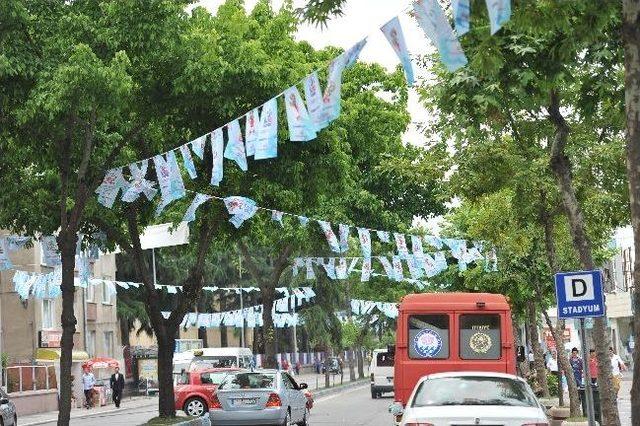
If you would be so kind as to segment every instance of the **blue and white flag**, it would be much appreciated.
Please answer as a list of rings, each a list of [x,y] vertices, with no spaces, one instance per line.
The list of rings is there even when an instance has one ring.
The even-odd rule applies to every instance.
[[[283,226],[284,228],[283,219],[283,212],[274,210],[273,212],[272,210],[272,220],[278,222],[282,228]]]
[[[412,253],[419,265],[421,265],[421,263],[424,258],[424,254],[422,242],[422,237],[417,235],[411,235]]]
[[[259,118],[258,109],[256,108],[246,114],[245,119],[245,139],[246,153],[247,157],[255,155],[255,148],[258,138],[258,132]]]
[[[470,30],[470,0],[452,0],[453,14],[454,22],[456,31],[459,37],[465,34]]]
[[[106,207],[111,208],[120,190],[124,193],[127,189],[129,185],[125,178],[124,179],[122,168],[115,168],[117,169],[112,169],[107,172],[100,186],[95,191],[98,195],[98,202]]]
[[[204,159],[204,151],[207,135],[203,135],[190,142],[191,148],[196,155],[202,160]]]
[[[381,30],[384,34],[400,60],[405,72],[408,85],[411,86],[415,83],[414,73],[411,60],[401,26],[398,17],[395,17],[381,27]]]
[[[393,279],[396,281],[402,281],[404,278],[402,259],[402,257],[400,256],[395,256],[395,254],[392,258],[393,272]]]
[[[304,89],[308,112],[313,122],[316,132],[330,125],[324,110],[323,96],[317,72],[315,71],[305,78],[304,83]]]
[[[331,227],[330,222],[318,220],[317,222],[321,227],[329,245],[332,251],[337,253],[341,252],[339,243],[337,238],[334,232]]]
[[[419,260],[417,255],[407,257],[406,262],[410,272],[411,278],[416,280],[421,279],[424,275],[424,267],[423,269],[424,261],[424,253]]]
[[[427,243],[437,249],[442,249],[443,245],[442,239],[436,236],[432,236],[428,235],[424,237],[424,238]]]
[[[229,220],[237,229],[241,226],[243,222],[249,219],[255,215],[258,209],[254,200],[245,197],[237,196],[231,196],[223,199],[223,200],[228,211],[232,216]]]
[[[342,73],[345,67],[345,62],[343,56],[339,56],[332,61],[329,66],[327,86],[326,87],[323,96],[323,114],[328,122],[331,122],[339,117],[341,110],[341,95]]]
[[[407,245],[405,235],[400,233],[394,233],[394,237],[397,248],[398,253],[402,259],[407,258],[409,254]]]
[[[211,185],[219,186],[220,183],[223,179],[224,170],[223,169],[223,157],[224,141],[223,132],[221,128],[219,128],[211,132],[211,142],[212,162],[211,181]]]
[[[306,273],[306,278],[307,280],[311,280],[316,278],[315,272],[313,268],[313,259],[311,258],[307,258],[305,259]]]
[[[460,239],[443,239],[443,241],[450,249],[453,257],[459,260],[463,259],[463,257],[467,250],[466,245],[466,240]]]
[[[361,40],[341,55],[345,63],[345,68],[349,68],[355,64],[361,52],[365,46],[367,42],[367,37]]]
[[[370,277],[372,273],[372,259],[369,257],[365,257],[363,260],[362,264],[361,275],[361,282],[366,282],[370,280]]]
[[[440,5],[437,0],[416,0],[413,5],[416,18],[419,24],[425,33],[437,47],[442,61],[450,72],[452,72],[467,64],[467,59],[463,52],[459,41],[454,34],[452,29]]]
[[[324,258],[318,258],[317,261],[324,268],[328,278],[334,280],[337,278],[336,273],[335,257],[331,257],[329,258],[328,258],[326,262],[325,262]]]
[[[309,218],[305,216],[298,216],[298,219],[301,226],[306,227],[309,221]]]
[[[195,213],[199,206],[200,206],[207,201],[213,197],[205,194],[197,193],[189,207],[185,213],[183,220],[185,222],[190,222],[196,219]]]
[[[348,270],[347,260],[345,257],[341,257],[339,258],[338,259],[338,263],[335,268],[336,279],[341,280],[347,279],[348,277],[348,273],[347,268]]]
[[[267,102],[262,107],[258,129],[258,138],[256,142],[255,149],[254,159],[257,160],[273,158],[277,157],[277,152],[278,136],[277,131],[278,127],[277,120],[277,101],[275,97]]]
[[[61,263],[60,253],[58,247],[57,241],[55,236],[42,236],[40,240],[42,251],[42,263],[47,266],[52,267],[60,265]]]
[[[511,12],[511,0],[486,0],[486,3],[490,20],[491,28],[491,35],[495,34],[504,24],[510,20]]]
[[[129,165],[130,173],[131,171],[132,178],[128,187],[123,193],[122,200],[126,202],[133,202],[142,194],[144,194],[150,202],[155,196],[158,190],[155,187],[155,183],[146,179],[146,176],[148,168],[148,160],[144,160],[139,163],[133,163]],[[138,164],[142,164],[139,167]]]
[[[382,265],[386,276],[391,279],[394,279],[395,275],[395,273],[393,267],[391,263],[387,257],[383,256],[377,256],[378,259]]]
[[[78,269],[79,287],[85,288],[89,285],[90,277],[90,265],[89,258],[85,256],[78,256]]]
[[[363,257],[366,258],[371,258],[371,239],[369,230],[365,228],[357,228],[360,243]]]
[[[155,213],[158,214],[169,204],[173,201],[183,197],[186,193],[183,181],[174,151],[169,151],[166,155],[166,161],[162,155],[156,155],[153,159],[155,165],[162,198],[162,200]]]
[[[246,172],[248,168],[245,150],[241,129],[238,120],[236,119],[227,124],[228,142],[224,152],[224,157],[228,159],[233,160],[237,163],[241,170]]]
[[[180,151],[183,158],[183,162],[184,166],[188,173],[191,179],[197,178],[197,174],[193,160],[191,154],[190,149],[188,144],[180,146]]]
[[[9,250],[7,240],[6,238],[0,238],[0,271],[8,270],[13,268],[13,264],[9,258]]]
[[[7,250],[12,251],[23,249],[26,245],[31,239],[30,237],[21,236],[15,235],[10,235],[5,237],[7,242]]]
[[[350,226],[345,224],[339,224],[339,242],[340,252],[342,253],[346,253],[349,249],[349,241],[348,243]]]
[[[376,231],[377,236],[380,241],[385,243],[389,243],[390,241],[390,233],[386,231]]]
[[[292,141],[309,141],[317,137],[314,124],[306,108],[304,102],[296,86],[293,86],[285,90],[284,96],[289,133],[289,139]]]

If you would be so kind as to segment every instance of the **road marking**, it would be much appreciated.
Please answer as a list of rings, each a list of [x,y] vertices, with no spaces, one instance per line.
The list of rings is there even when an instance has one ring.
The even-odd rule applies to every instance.
[[[354,387],[348,390],[341,392],[336,392],[335,394],[322,397],[318,398],[315,402],[321,402],[333,399],[339,396],[340,396],[360,390],[368,385],[368,383],[367,383],[360,386]]]

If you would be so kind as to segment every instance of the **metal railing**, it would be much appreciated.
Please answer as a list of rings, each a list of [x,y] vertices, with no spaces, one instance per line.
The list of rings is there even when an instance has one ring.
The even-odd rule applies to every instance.
[[[15,393],[31,391],[57,389],[57,383],[54,366],[28,365],[22,365],[18,366],[13,366],[5,367],[2,372],[2,387],[9,393]]]

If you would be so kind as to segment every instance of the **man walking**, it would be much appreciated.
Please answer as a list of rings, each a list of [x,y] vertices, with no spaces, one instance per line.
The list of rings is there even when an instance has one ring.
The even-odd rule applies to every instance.
[[[123,375],[119,373],[119,367],[115,367],[115,373],[111,376],[110,380],[110,384],[112,391],[112,398],[116,408],[120,408],[120,403],[124,386],[124,379]]]
[[[571,352],[571,356],[569,360],[570,364],[572,368],[577,386],[580,387],[582,384],[582,379],[583,375],[584,365],[582,358],[578,356],[579,352],[575,346]]]
[[[93,407],[93,388],[96,382],[94,375],[90,372],[89,367],[84,366],[84,371],[82,377],[83,388],[85,396],[86,402],[85,406],[88,410]]]
[[[611,364],[613,380],[613,385],[615,396],[617,399],[621,385],[622,375],[622,371],[626,371],[627,367],[619,355],[615,353],[613,347],[609,347],[609,352]]]

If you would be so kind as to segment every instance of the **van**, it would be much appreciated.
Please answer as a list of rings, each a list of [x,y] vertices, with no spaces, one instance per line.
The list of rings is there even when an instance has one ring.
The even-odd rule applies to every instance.
[[[512,374],[516,374],[516,349],[514,345],[511,310],[505,295],[484,293],[429,293],[407,295],[401,300],[397,324],[396,341],[395,350],[393,382],[395,400],[405,406],[414,387],[423,376],[435,373],[463,371],[480,371]]]
[[[381,397],[383,393],[393,392],[394,388],[393,382],[394,374],[394,354],[387,351],[387,349],[374,349],[369,369],[371,382],[371,397],[374,399]]]
[[[251,349],[238,347],[227,347],[225,348],[213,348],[191,349],[174,355],[173,366],[173,370],[174,374],[179,374],[183,371],[191,371],[204,368],[227,368],[231,367],[240,368],[250,368],[253,364],[253,355]]]

